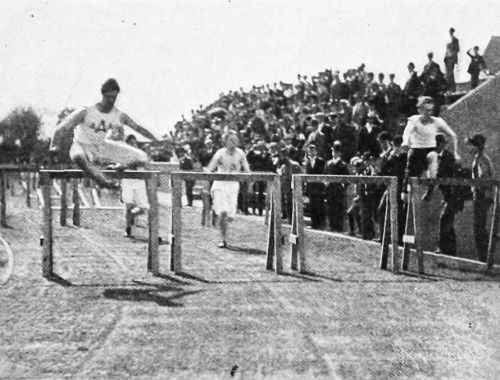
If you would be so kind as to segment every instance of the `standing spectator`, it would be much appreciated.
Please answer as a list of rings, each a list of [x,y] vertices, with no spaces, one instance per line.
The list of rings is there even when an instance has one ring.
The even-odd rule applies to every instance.
[[[453,92],[456,90],[456,86],[454,74],[454,70],[455,66],[458,62],[458,52],[460,51],[459,44],[459,40],[454,36],[455,30],[453,27],[449,29],[451,40],[447,43],[444,61],[445,64],[446,78],[448,85],[448,89]]]
[[[263,172],[270,171],[272,164],[271,159],[264,141],[261,140],[252,146],[246,155],[251,171],[256,172]],[[251,194],[251,202],[254,216],[256,214],[256,210],[258,210],[259,216],[262,216],[265,205],[265,199],[266,181],[257,181],[252,185]]]
[[[306,183],[307,194],[310,204],[311,226],[314,229],[320,229],[324,227],[325,219],[325,210],[324,193],[325,187],[323,183],[316,182]],[[323,174],[325,163],[324,159],[318,155],[318,150],[315,144],[311,144],[308,146],[305,165],[306,174]]]
[[[433,98],[435,102],[434,111],[434,116],[438,116],[440,111],[441,105],[444,104],[444,92],[447,86],[439,65],[433,61],[433,52],[428,53],[429,62],[425,66],[423,72],[421,76],[421,81],[423,84],[423,89],[422,94],[425,96],[429,96]]]
[[[349,208],[347,212],[349,228],[349,236],[356,236],[356,224],[360,233],[362,233],[363,229],[361,214],[362,206],[364,202],[364,184],[359,183],[354,185],[355,195]],[[364,161],[360,157],[354,156],[350,162],[350,166],[353,167],[355,175],[363,175],[365,170]]]
[[[388,158],[382,161],[379,174],[382,176],[396,176],[398,181],[397,186],[398,201],[397,205],[398,213],[398,241],[401,245],[406,222],[405,217],[405,205],[401,198],[406,165],[407,161],[407,155],[402,149],[402,142],[403,140],[401,135],[397,135],[392,140],[392,148]],[[387,189],[382,197],[378,210],[380,231],[383,232],[383,229],[385,217],[386,203],[389,195]]]
[[[406,115],[408,117],[415,114],[417,111],[417,104],[418,98],[421,94],[422,89],[422,85],[415,68],[414,64],[411,61],[408,65],[408,70],[410,75],[405,85],[403,93],[404,97],[404,104],[403,111]]]
[[[454,226],[455,215],[464,208],[464,200],[460,196],[455,186],[441,185],[439,187],[443,197],[443,207],[441,211],[439,222],[439,233],[438,246],[439,252],[447,255],[456,256],[456,236]],[[455,177],[458,172],[458,166],[453,153],[446,149],[446,137],[439,133],[436,137],[436,149],[438,160],[437,178]]]
[[[310,133],[306,142],[306,148],[310,146],[310,145],[314,145],[318,155],[324,160],[329,155],[325,152],[330,149],[328,145],[328,137],[324,134],[322,130],[323,124],[320,124],[318,120],[315,118],[311,121],[311,125],[316,129]]]
[[[354,126],[348,122],[348,114],[341,110],[338,114],[338,123],[333,131],[333,137],[334,141],[340,141],[342,148],[342,158],[345,162],[349,162],[356,153],[356,138],[357,134],[356,130]]]
[[[210,162],[210,161],[215,153],[215,151],[213,142],[210,138],[206,138],[205,141],[204,145],[205,145],[204,149],[201,151],[199,159],[200,163],[202,167],[206,167]]]
[[[301,174],[301,168],[298,162],[292,160],[290,156],[290,152],[289,148],[285,147],[280,150],[280,161],[281,165],[278,170],[281,180],[282,203],[283,211],[283,218],[287,219],[290,224],[292,222],[293,204],[293,193],[292,184],[293,174]],[[297,191],[301,191],[298,188]]]
[[[348,88],[345,82],[340,81],[339,71],[335,71],[333,75],[333,79],[331,84],[330,91],[331,97],[333,101],[338,101],[341,99],[347,99],[348,97]]]
[[[478,257],[481,262],[486,262],[487,258],[488,244],[487,219],[488,211],[493,202],[493,197],[492,186],[473,186],[473,219],[474,235]],[[482,134],[476,134],[467,140],[471,154],[473,155],[472,174],[472,179],[494,179],[494,168],[491,159],[486,155],[484,151],[486,139]]]
[[[363,96],[357,93],[356,92],[353,96],[354,101],[354,105],[352,109],[352,122],[358,127],[362,125],[366,122],[366,117],[368,112],[368,108],[366,104],[365,100]]]
[[[189,156],[184,148],[179,148],[176,153],[179,160],[179,169],[182,171],[194,171],[194,166],[193,159]],[[196,181],[190,180],[185,180],[185,187],[187,202],[188,207],[192,207],[193,199],[193,189]]]
[[[369,152],[373,155],[378,156],[380,153],[380,146],[378,140],[378,136],[382,129],[377,125],[375,117],[372,116],[367,118],[366,124],[361,127],[358,132],[357,143],[357,150],[358,154],[366,152]]]
[[[344,227],[344,221],[346,209],[346,184],[342,183],[329,183],[326,188],[326,193],[327,213],[330,229],[337,232],[342,232]],[[332,148],[332,159],[327,162],[324,170],[324,174],[329,175],[349,175],[348,165],[342,160],[341,153],[342,146],[340,141],[335,141]]]
[[[389,76],[390,81],[387,86],[386,93],[386,127],[388,132],[394,136],[397,132],[397,122],[399,117],[401,105],[402,97],[402,90],[400,86],[394,82],[395,74],[391,73]]]
[[[479,53],[479,46],[474,46],[473,50],[473,54],[471,54],[471,49],[467,50],[467,54],[471,59],[471,61],[468,68],[468,72],[471,77],[471,90],[477,87],[479,83],[479,75],[481,71],[486,70],[487,67],[484,58]]]

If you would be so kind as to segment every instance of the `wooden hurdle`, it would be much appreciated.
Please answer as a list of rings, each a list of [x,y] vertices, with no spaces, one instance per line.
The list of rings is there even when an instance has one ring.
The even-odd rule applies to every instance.
[[[499,200],[499,189],[500,181],[491,179],[487,180],[477,179],[455,178],[438,178],[434,179],[424,178],[411,178],[410,182],[409,201],[407,211],[407,219],[406,230],[404,238],[403,258],[401,262],[401,270],[407,270],[410,259],[410,255],[413,248],[417,256],[417,271],[420,275],[424,273],[424,260],[432,258],[445,266],[456,269],[467,271],[467,270],[488,272],[492,270],[494,265],[494,257],[499,230],[499,225],[500,209],[498,204]],[[416,189],[418,185],[430,186],[428,185],[438,186],[442,185],[459,186],[491,186],[494,190],[494,194],[492,216],[489,238],[487,259],[485,263],[480,261],[424,251],[423,244],[424,240],[423,231],[423,217],[421,209],[422,200],[418,197]],[[410,229],[413,229],[413,235],[411,235]]]
[[[170,239],[171,243],[170,269],[176,273],[182,273],[182,221],[181,216],[182,200],[182,183],[186,180],[193,180],[214,181],[212,180],[245,182],[252,181],[264,181],[268,183],[271,191],[271,203],[270,222],[268,225],[268,239],[266,253],[266,269],[273,270],[277,273],[281,273],[283,269],[282,246],[281,203],[281,186],[279,176],[273,173],[215,173],[193,172],[171,172],[172,194],[172,214],[171,227],[172,231]],[[209,226],[211,216],[208,208],[203,207],[202,223]],[[205,186],[205,191],[208,191],[208,186]]]
[[[293,175],[293,202],[292,231],[289,239],[291,244],[290,252],[291,258],[291,270],[297,270],[301,273],[308,273],[308,266],[304,246],[304,225],[303,198],[302,188],[304,182],[341,183],[372,184],[384,184],[388,186],[389,193],[386,205],[386,216],[382,238],[379,268],[386,270],[390,250],[392,253],[392,272],[398,272],[399,268],[399,259],[398,237],[397,178],[393,177],[371,176],[348,176],[326,175],[308,175],[300,174],[298,175]],[[389,225],[390,227],[391,245],[393,249],[389,250]]]
[[[0,225],[3,227],[7,227],[7,210],[6,199],[7,185],[8,179],[7,177],[8,173],[19,173],[24,172],[28,173],[26,184],[23,186],[25,189],[25,201],[27,207],[31,207],[31,193],[32,187],[30,183],[31,181],[31,173],[37,172],[38,168],[34,166],[30,165],[4,164],[0,164]]]
[[[68,179],[72,181],[73,213],[73,224],[80,226],[78,180],[86,176],[86,173],[80,170],[41,170],[40,173],[43,183],[43,240],[42,273],[44,278],[53,278],[53,247],[54,243],[52,227],[53,209],[51,205],[52,201],[52,179],[61,179],[61,193],[66,195]],[[155,275],[159,275],[159,233],[158,200],[157,196],[158,188],[158,179],[160,172],[156,171],[126,171],[120,172],[107,170],[103,173],[112,178],[125,178],[146,180],[147,187],[150,206],[149,211],[149,220],[148,255],[147,268]],[[61,214],[66,214],[66,211],[61,202]]]

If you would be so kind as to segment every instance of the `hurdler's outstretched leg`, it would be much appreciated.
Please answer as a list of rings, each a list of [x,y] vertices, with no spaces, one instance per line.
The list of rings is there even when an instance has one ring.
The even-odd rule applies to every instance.
[[[73,157],[73,161],[76,163],[79,168],[85,172],[94,180],[101,186],[106,188],[113,189],[118,189],[119,187],[118,182],[108,178],[104,175],[98,166],[90,162],[84,157],[78,155],[78,156]]]

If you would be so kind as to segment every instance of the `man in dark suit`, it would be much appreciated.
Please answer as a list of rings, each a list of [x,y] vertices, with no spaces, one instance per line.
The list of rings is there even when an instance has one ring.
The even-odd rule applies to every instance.
[[[325,186],[323,183],[313,182],[308,182],[306,185],[306,192],[309,199],[310,205],[311,227],[314,229],[320,229],[324,227],[325,221],[325,203],[324,198]],[[309,144],[305,164],[306,174],[324,174],[325,160],[319,156],[316,145]]]
[[[329,183],[326,188],[326,193],[327,211],[330,229],[337,232],[343,232],[344,220],[346,213],[346,188],[347,184],[341,183]],[[342,145],[339,141],[335,141],[332,148],[332,159],[327,162],[324,170],[324,174],[329,175],[349,175],[349,170],[347,164],[343,161],[341,156],[342,152]]]
[[[422,92],[422,84],[419,77],[416,72],[414,64],[411,61],[408,65],[408,69],[410,76],[406,83],[403,91],[404,97],[404,104],[403,111],[406,115],[408,117],[417,113],[417,107],[416,107],[418,99]]]
[[[459,45],[459,41],[454,35],[455,29],[451,27],[449,31],[451,39],[446,46],[445,58],[444,59],[446,75],[446,79],[448,83],[448,89],[453,92],[456,90],[456,85],[454,75],[454,68],[458,61],[458,53],[460,50]]]

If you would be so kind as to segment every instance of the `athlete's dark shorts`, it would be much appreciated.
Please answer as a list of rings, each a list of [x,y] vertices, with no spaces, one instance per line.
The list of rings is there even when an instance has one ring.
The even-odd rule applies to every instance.
[[[435,148],[411,148],[408,152],[407,168],[408,176],[411,177],[420,177],[424,171],[426,171],[428,167],[428,161],[427,156],[429,152],[435,151]]]

